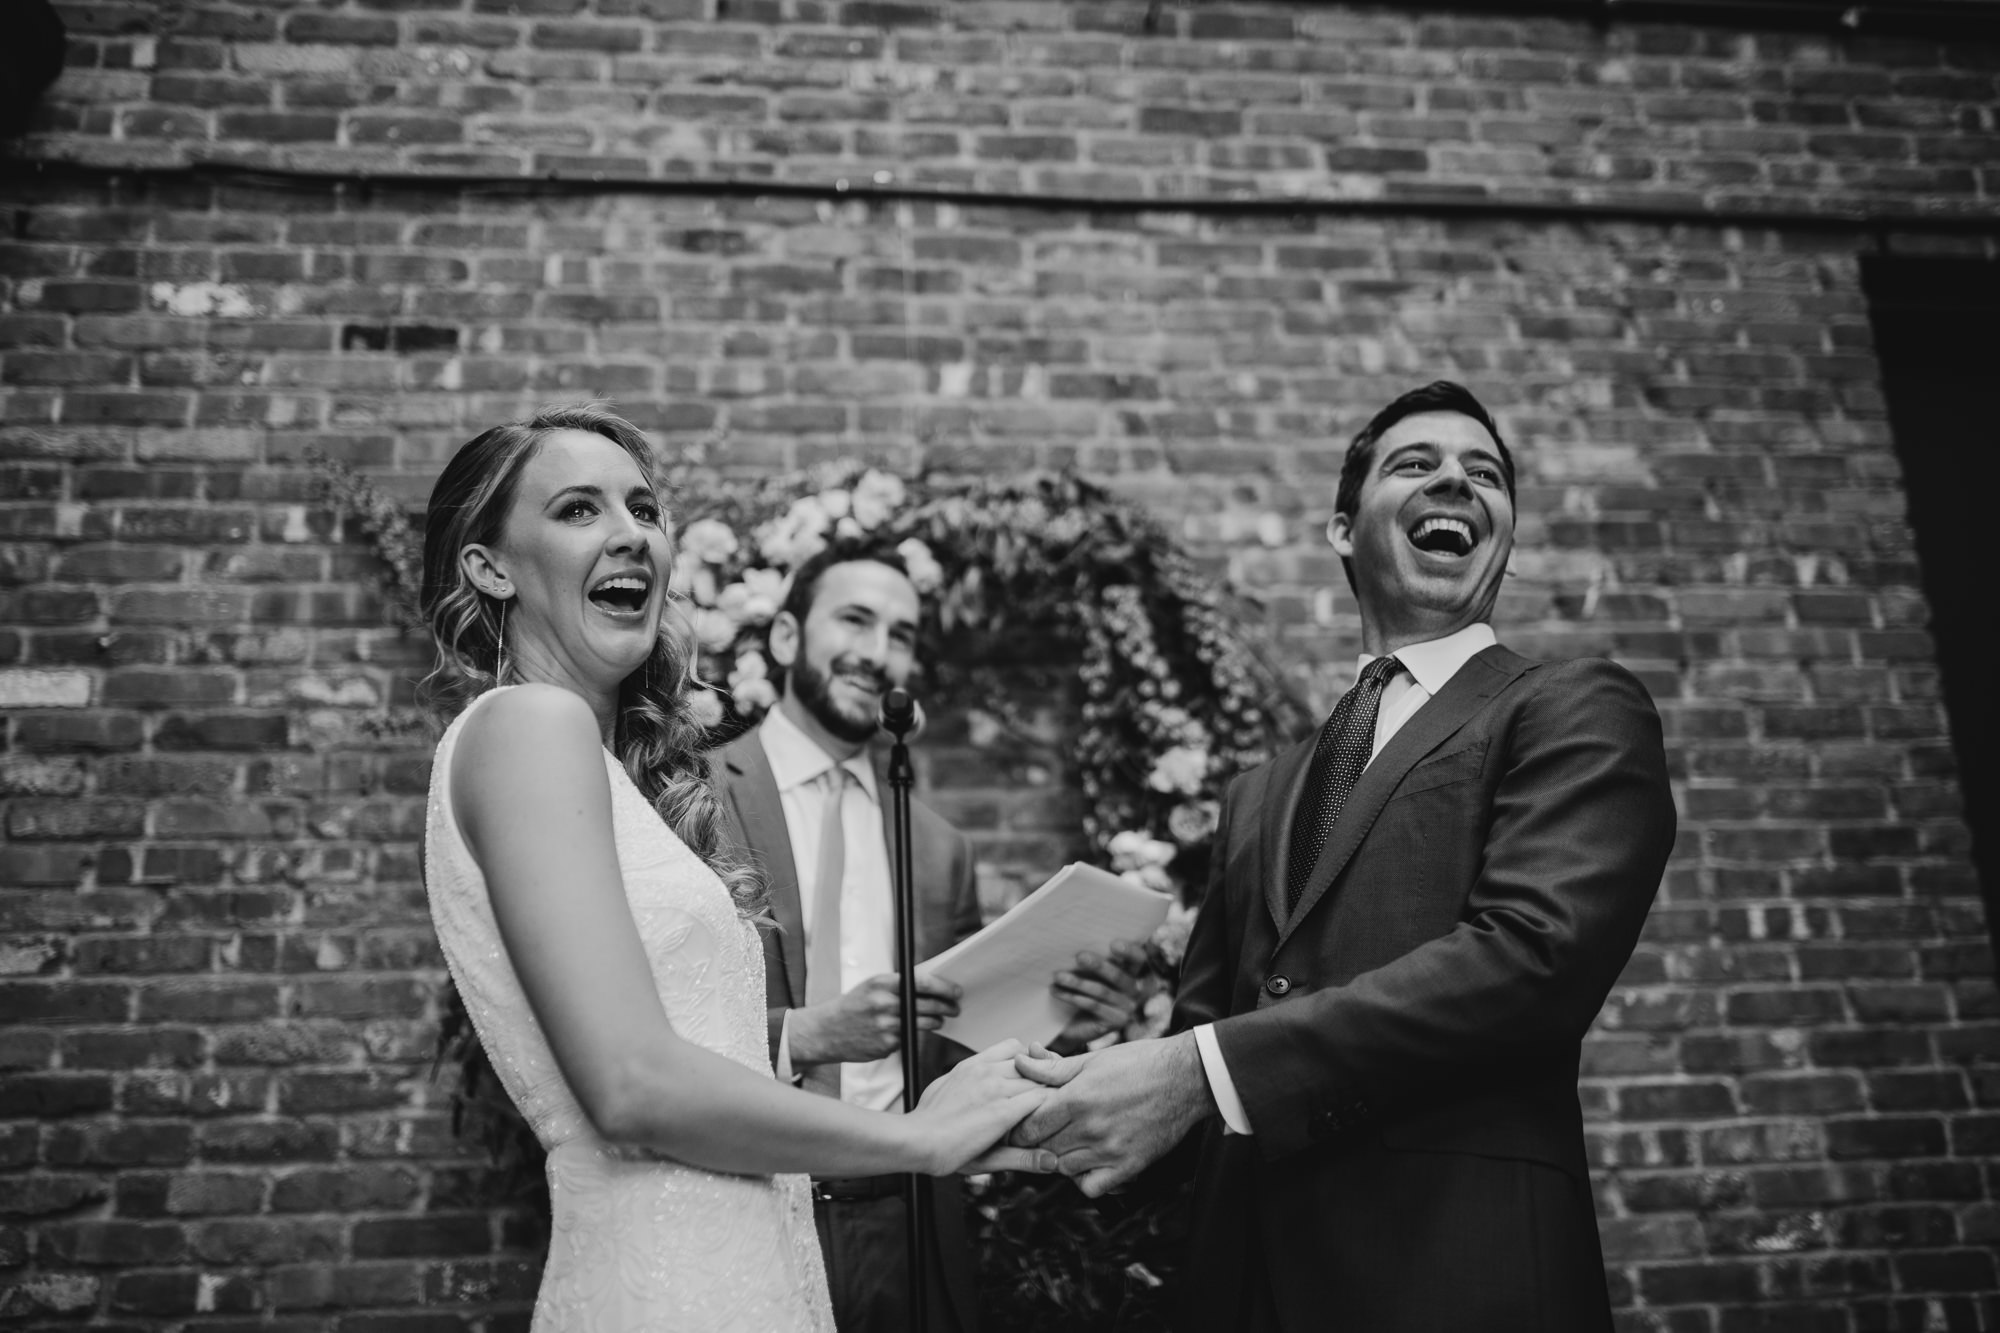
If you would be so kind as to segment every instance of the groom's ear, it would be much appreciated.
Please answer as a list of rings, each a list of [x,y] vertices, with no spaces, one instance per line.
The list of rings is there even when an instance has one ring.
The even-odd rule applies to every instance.
[[[1338,556],[1344,559],[1351,559],[1355,550],[1352,537],[1352,516],[1338,511],[1328,521],[1326,532],[1329,543]]]

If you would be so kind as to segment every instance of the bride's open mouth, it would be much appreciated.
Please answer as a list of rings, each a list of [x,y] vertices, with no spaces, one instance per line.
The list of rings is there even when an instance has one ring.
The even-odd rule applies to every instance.
[[[651,576],[641,572],[624,572],[601,579],[587,591],[587,600],[605,614],[621,620],[635,620],[644,617],[652,584]]]

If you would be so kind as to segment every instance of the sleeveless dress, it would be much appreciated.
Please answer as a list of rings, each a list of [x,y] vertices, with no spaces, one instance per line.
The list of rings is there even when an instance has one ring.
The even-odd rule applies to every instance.
[[[598,1137],[566,1084],[502,944],[485,881],[460,832],[448,790],[453,750],[467,719],[497,688],[473,701],[448,728],[436,750],[427,812],[425,877],[432,915],[450,973],[502,1085],[545,1147],[552,1216],[549,1252],[533,1316],[532,1333],[725,1333],[831,1333],[834,1327],[805,1175],[734,1176],[688,1166],[639,1149],[614,1147]],[[769,1076],[762,945],[716,875],[670,830],[614,757],[606,753],[616,850],[628,899],[666,1015],[681,1037]]]

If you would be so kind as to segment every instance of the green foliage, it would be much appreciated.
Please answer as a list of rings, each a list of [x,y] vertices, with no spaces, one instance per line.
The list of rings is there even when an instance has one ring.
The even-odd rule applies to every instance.
[[[1134,1333],[1168,1326],[1167,1281],[1179,1264],[1185,1244],[1190,1191],[1186,1182],[1089,1201],[1065,1178],[1012,1174],[974,1183],[970,1192],[981,1318],[985,1326],[1017,1333]]]

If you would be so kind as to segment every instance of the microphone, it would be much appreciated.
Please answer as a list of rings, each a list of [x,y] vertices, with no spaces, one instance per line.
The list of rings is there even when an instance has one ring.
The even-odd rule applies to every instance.
[[[914,730],[921,730],[922,709],[905,689],[895,688],[887,692],[880,707],[880,725],[900,741],[908,742]]]

